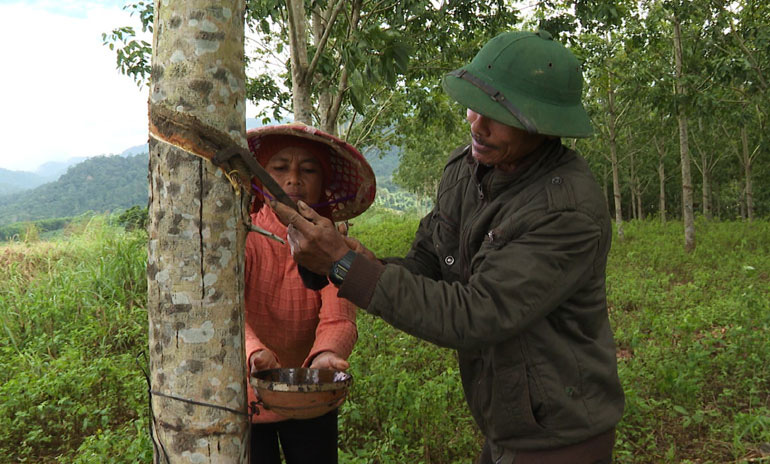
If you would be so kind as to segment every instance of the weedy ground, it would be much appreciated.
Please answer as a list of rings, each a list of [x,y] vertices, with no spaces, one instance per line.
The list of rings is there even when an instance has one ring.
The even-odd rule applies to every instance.
[[[617,342],[619,371],[626,395],[626,410],[617,432],[616,463],[729,463],[770,462],[770,262],[770,222],[697,222],[696,251],[684,253],[682,223],[626,222],[624,241],[614,240],[607,277],[609,311]],[[0,462],[73,463],[114,462],[152,462],[152,446],[148,433],[146,385],[136,359],[147,345],[146,280],[146,234],[126,231],[98,218],[73,227],[54,241],[28,237],[27,241],[0,245],[0,433]],[[462,395],[455,354],[404,334],[361,311],[359,315],[359,340],[350,361],[354,384],[340,415],[340,463],[468,463],[477,455],[481,441]],[[417,217],[376,208],[355,221],[351,232],[381,256],[404,254],[417,225]]]

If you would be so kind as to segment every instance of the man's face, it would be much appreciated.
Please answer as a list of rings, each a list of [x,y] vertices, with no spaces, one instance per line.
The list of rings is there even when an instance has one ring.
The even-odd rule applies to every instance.
[[[542,143],[545,137],[541,135],[529,134],[525,131],[494,120],[468,109],[466,114],[466,118],[470,124],[472,139],[472,156],[480,163],[506,171],[514,170],[517,160],[530,153]]]
[[[265,169],[294,201],[301,200],[310,205],[320,202],[323,185],[323,174],[320,162],[309,152],[303,148],[297,147],[287,147],[276,153],[265,165]]]

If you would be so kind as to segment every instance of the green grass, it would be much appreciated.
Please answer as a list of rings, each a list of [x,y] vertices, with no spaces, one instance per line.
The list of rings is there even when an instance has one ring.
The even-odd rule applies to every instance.
[[[770,446],[770,256],[770,222],[743,223],[703,222],[697,224],[697,248],[692,254],[684,253],[682,223],[626,222],[624,242],[614,241],[608,269],[608,302],[618,345],[620,377],[627,395],[626,410],[618,431],[615,460],[619,463],[689,463],[770,462],[761,452]],[[0,462],[71,463],[120,462],[151,462],[152,446],[147,431],[146,383],[135,358],[147,345],[146,283],[145,279],[146,235],[125,231],[104,217],[74,225],[51,242],[34,239],[0,246],[0,393]],[[460,384],[455,354],[396,331],[380,320],[359,311],[359,340],[350,360],[354,383],[340,416],[340,461],[344,463],[468,463],[477,455],[482,440],[469,415]],[[351,232],[380,256],[404,254],[418,222],[415,217],[376,208],[355,221]]]

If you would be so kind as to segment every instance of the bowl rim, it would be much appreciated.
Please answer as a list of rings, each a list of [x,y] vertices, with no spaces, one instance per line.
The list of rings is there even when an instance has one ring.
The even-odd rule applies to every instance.
[[[264,369],[251,373],[250,378],[251,385],[261,391],[286,392],[306,393],[343,390],[349,388],[352,383],[353,379],[352,375],[344,371],[340,371],[331,369],[301,368],[284,368]],[[342,380],[315,384],[290,384],[282,382],[267,380],[258,377],[259,374],[267,374],[274,371],[285,371],[288,370],[313,371],[330,371],[334,377],[340,374],[344,376]]]

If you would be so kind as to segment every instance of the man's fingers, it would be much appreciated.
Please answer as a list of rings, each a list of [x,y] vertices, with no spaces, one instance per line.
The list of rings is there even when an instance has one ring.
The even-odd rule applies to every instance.
[[[314,220],[320,216],[303,202],[301,201],[297,203],[301,212],[298,212],[285,205],[274,200],[270,202],[271,209],[272,207],[280,220],[284,225],[290,226],[291,225],[306,236],[309,236],[314,226],[314,221],[308,220],[305,216],[312,218]]]
[[[284,204],[274,200],[270,200],[268,203],[283,224],[288,226],[290,224],[294,223],[303,218],[299,213],[288,206]]]

